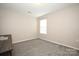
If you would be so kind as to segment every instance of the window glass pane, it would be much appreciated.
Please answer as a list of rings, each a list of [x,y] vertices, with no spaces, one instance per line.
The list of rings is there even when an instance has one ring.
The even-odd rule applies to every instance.
[[[47,20],[46,19],[42,19],[41,21],[40,19],[40,33],[45,34],[47,34]]]

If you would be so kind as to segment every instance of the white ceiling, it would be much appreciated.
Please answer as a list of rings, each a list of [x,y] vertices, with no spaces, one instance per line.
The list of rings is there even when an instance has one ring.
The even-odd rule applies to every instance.
[[[21,13],[28,14],[33,15],[31,16],[38,17],[44,15],[51,12],[55,12],[55,11],[68,6],[72,4],[62,3],[38,3],[40,4],[32,3],[7,3],[5,4],[0,4],[0,7],[8,9],[12,9],[17,11]]]

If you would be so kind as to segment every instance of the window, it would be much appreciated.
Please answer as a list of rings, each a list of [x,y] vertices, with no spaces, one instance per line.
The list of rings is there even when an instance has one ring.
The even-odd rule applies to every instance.
[[[40,33],[43,34],[47,34],[47,20],[45,19],[41,19],[40,22]]]

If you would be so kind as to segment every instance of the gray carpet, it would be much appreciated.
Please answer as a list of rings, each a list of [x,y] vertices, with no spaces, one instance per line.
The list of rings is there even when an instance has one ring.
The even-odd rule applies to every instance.
[[[20,43],[14,44],[13,55],[14,56],[78,56],[79,55],[79,51],[75,50],[71,48],[66,47],[59,45],[58,45],[54,43],[49,42],[44,40],[38,39],[32,39],[34,40],[25,41]]]

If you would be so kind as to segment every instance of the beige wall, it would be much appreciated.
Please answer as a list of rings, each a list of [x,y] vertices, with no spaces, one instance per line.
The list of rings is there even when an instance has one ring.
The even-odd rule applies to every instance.
[[[53,13],[51,13],[47,15],[45,15],[45,18],[47,18],[47,30],[48,34],[47,35],[39,34],[39,37],[42,38],[47,38],[44,40],[46,40],[57,43],[63,45],[77,49],[79,49],[79,6],[77,5],[73,6],[71,6],[63,9],[55,12]]]
[[[15,43],[23,41],[37,38],[36,24],[36,19],[33,17],[29,15],[24,15],[12,10],[3,10],[3,12],[2,10],[0,14],[1,18],[0,16],[1,20],[0,18],[1,26],[0,30],[1,28],[0,34],[12,34],[13,43]]]

